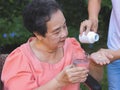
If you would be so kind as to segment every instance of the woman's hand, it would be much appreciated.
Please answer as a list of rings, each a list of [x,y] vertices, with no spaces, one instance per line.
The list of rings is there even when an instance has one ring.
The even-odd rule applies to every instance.
[[[86,81],[88,74],[88,69],[84,67],[77,67],[73,65],[71,65],[67,66],[66,68],[64,68],[62,72],[60,72],[56,78],[56,79],[61,86],[63,86],[73,83],[78,83]]]

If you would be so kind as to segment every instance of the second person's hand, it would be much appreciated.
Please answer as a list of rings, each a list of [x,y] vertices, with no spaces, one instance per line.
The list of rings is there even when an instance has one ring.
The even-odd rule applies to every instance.
[[[92,31],[97,32],[98,26],[98,21],[97,20],[93,20],[87,19],[89,20],[83,20],[85,21],[81,22],[80,29],[80,34],[81,36],[84,31],[86,35],[89,31]]]

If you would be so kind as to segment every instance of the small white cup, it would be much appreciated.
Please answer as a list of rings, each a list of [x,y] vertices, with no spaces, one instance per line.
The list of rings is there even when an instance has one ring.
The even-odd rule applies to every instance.
[[[99,35],[96,33],[92,31],[90,31],[90,33],[89,31],[87,35],[86,36],[84,31],[81,37],[79,34],[79,41],[82,43],[94,43],[98,41],[99,39]]]

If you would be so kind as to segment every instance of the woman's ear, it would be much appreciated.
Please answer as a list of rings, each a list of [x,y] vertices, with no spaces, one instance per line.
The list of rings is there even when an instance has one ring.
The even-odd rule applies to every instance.
[[[34,32],[34,35],[40,40],[44,39],[42,38],[44,37],[36,32]]]

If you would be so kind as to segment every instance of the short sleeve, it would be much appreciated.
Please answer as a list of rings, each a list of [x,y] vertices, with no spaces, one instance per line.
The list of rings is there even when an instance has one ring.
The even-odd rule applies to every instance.
[[[71,38],[72,50],[73,48],[72,53],[73,53],[72,56],[73,59],[81,58],[82,59],[84,57],[85,53],[84,49],[82,48],[80,44],[75,38]]]
[[[16,50],[9,55],[6,60],[4,65],[2,73],[2,77],[1,78],[4,84],[4,90],[32,90],[36,88],[37,86],[37,82],[36,84],[35,78],[32,73],[29,62],[27,61],[25,56],[23,55],[19,49]]]

